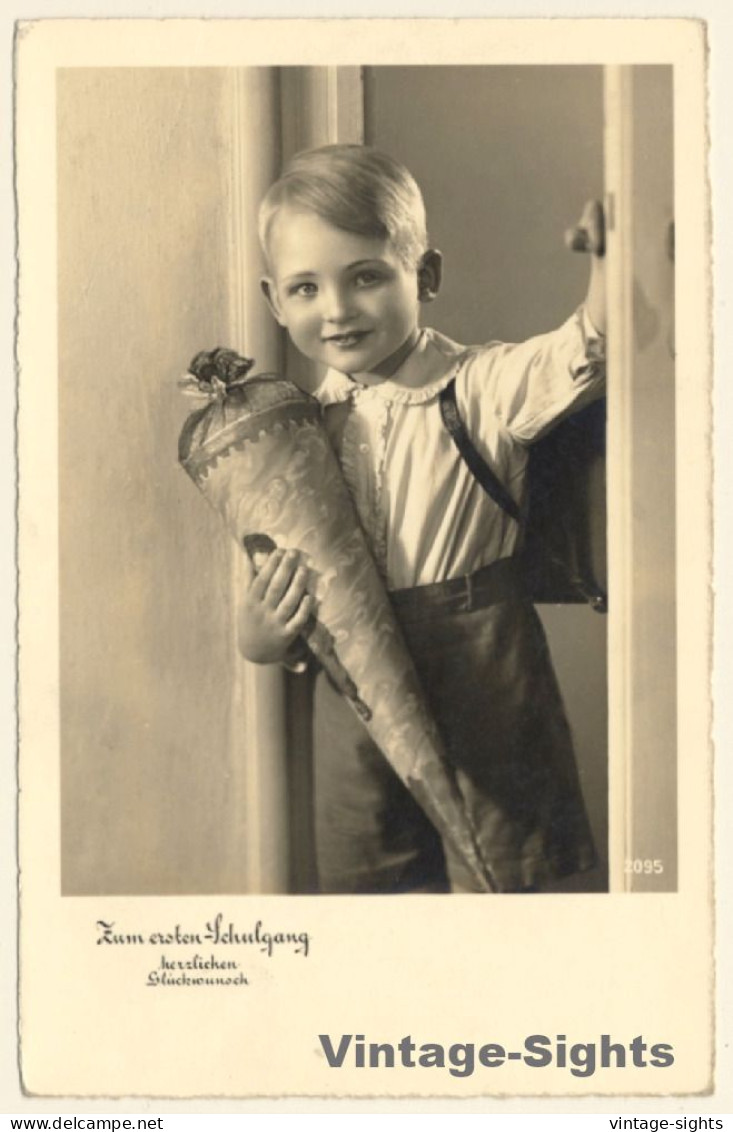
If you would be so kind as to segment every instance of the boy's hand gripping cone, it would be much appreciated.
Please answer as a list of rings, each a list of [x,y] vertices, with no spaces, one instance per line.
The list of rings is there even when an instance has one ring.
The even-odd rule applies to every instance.
[[[254,536],[279,547],[297,549],[307,562],[315,579],[316,615],[304,632],[309,647],[358,713],[380,749],[442,835],[456,846],[484,891],[494,890],[490,869],[483,858],[439,736],[420,689],[418,679],[322,423],[319,403],[287,380],[272,373],[247,377],[253,361],[222,349],[195,355],[184,391],[208,397],[209,403],[186,420],[179,440],[179,461],[223,519],[245,553]]]

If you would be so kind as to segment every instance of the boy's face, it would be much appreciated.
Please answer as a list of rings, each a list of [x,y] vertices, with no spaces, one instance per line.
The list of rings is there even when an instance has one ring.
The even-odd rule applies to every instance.
[[[405,267],[388,240],[362,236],[334,227],[313,213],[285,207],[278,212],[271,226],[270,257],[272,275],[261,283],[277,321],[287,329],[294,344],[306,357],[349,374],[368,373],[384,378],[392,376],[416,341],[419,304],[436,293],[440,269],[433,287],[426,286],[423,269]]]

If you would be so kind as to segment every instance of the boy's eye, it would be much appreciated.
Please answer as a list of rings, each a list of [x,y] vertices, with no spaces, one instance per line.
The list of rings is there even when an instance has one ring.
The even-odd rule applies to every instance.
[[[359,272],[355,277],[355,283],[359,286],[369,286],[382,280],[382,276],[377,270],[366,269]]]
[[[288,294],[292,296],[298,296],[309,297],[317,293],[317,288],[315,284],[307,281],[294,284],[288,288]]]

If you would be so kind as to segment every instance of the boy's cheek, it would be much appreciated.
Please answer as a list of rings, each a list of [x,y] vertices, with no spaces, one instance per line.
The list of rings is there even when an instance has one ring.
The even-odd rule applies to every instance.
[[[322,352],[320,345],[320,341],[312,335],[308,336],[298,332],[298,330],[288,326],[287,331],[289,339],[300,353],[310,360],[321,361]]]
[[[300,349],[313,348],[317,348],[320,344],[320,334],[312,327],[304,326],[300,323],[296,324],[288,323],[287,328],[289,335],[294,342]]]

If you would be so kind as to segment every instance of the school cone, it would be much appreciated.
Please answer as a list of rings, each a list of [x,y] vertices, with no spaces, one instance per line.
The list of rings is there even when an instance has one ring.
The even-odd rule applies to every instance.
[[[226,349],[197,354],[183,383],[184,392],[206,397],[209,402],[186,420],[179,441],[179,462],[222,517],[244,553],[255,542],[300,551],[313,576],[316,614],[304,633],[308,645],[363,721],[377,745],[443,837],[453,843],[483,891],[495,890],[489,865],[484,861],[439,735],[420,688],[414,668],[322,423],[319,402],[276,374],[247,375],[254,362]]]

